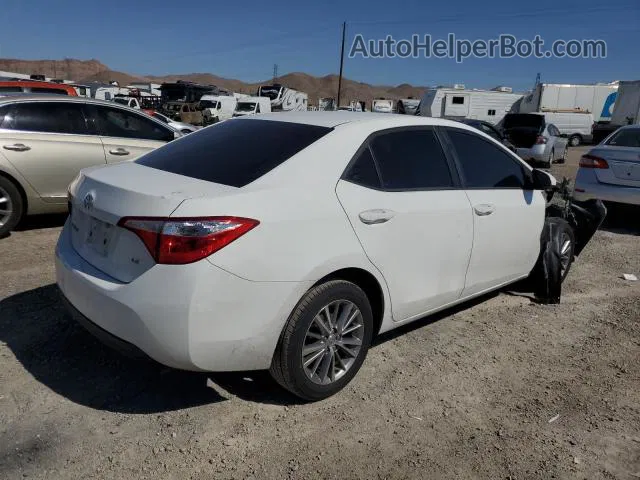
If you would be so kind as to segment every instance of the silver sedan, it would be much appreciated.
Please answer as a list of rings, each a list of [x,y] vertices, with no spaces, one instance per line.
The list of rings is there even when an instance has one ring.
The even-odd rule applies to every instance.
[[[640,205],[640,125],[622,127],[608,137],[601,143],[582,156],[575,183],[574,198],[580,201],[594,199],[618,203]]]

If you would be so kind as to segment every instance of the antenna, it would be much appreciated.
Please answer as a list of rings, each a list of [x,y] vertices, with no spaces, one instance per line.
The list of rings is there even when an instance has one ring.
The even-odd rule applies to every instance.
[[[541,73],[537,73],[536,79],[535,81],[534,88],[541,83]]]

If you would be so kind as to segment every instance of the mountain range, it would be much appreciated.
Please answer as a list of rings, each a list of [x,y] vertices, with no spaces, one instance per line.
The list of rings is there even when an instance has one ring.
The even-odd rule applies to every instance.
[[[28,74],[43,74],[48,77],[68,79],[81,83],[96,81],[107,82],[116,80],[121,87],[134,82],[173,82],[177,80],[184,80],[213,85],[240,93],[255,93],[259,85],[275,83],[273,78],[257,83],[249,83],[236,79],[225,78],[209,73],[190,73],[159,76],[155,75],[139,75],[111,70],[108,66],[95,59],[87,60],[68,59],[58,60],[34,60],[4,59],[0,58],[0,71]],[[346,104],[351,100],[365,101],[369,104],[375,98],[384,98],[395,99],[415,97],[420,98],[426,87],[403,84],[396,86],[372,85],[343,78],[342,83],[341,103]],[[332,74],[319,77],[300,72],[294,72],[275,78],[276,82],[308,94],[310,105],[318,104],[318,97],[337,97],[338,75]]]

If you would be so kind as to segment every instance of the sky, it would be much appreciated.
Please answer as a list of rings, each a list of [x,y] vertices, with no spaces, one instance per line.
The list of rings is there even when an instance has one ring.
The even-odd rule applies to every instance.
[[[277,63],[279,74],[303,72],[319,76],[339,72],[341,23],[347,21],[347,53],[356,33],[373,40],[391,35],[398,39],[428,34],[435,40],[453,32],[457,38],[490,39],[506,32],[524,40],[540,35],[547,45],[558,39],[601,39],[607,42],[607,59],[467,59],[460,64],[452,59],[370,59],[345,57],[344,77],[381,86],[408,83],[421,86],[461,83],[470,88],[490,88],[503,84],[520,91],[532,88],[538,72],[545,83],[587,83],[640,79],[640,0],[583,0],[579,1],[537,0],[528,2],[461,0],[450,1],[328,0],[313,3],[272,0],[234,2],[143,0],[91,2],[75,0],[2,0],[0,8],[4,20],[0,29],[0,58],[39,59],[97,59],[112,69],[138,75],[154,75],[205,72],[250,82],[269,80]]]

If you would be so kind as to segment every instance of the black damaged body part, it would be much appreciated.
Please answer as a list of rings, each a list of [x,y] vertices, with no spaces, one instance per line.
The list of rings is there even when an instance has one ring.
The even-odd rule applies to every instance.
[[[602,223],[606,215],[606,209],[601,200],[591,200],[584,202],[578,202],[573,200],[571,191],[568,186],[568,178],[549,189],[550,196],[558,194],[561,198],[565,205],[554,204],[547,207],[545,224],[541,236],[541,249],[539,258],[532,274],[535,288],[534,293],[539,303],[556,304],[560,302],[561,290],[561,285],[568,273],[574,257],[580,254]]]

